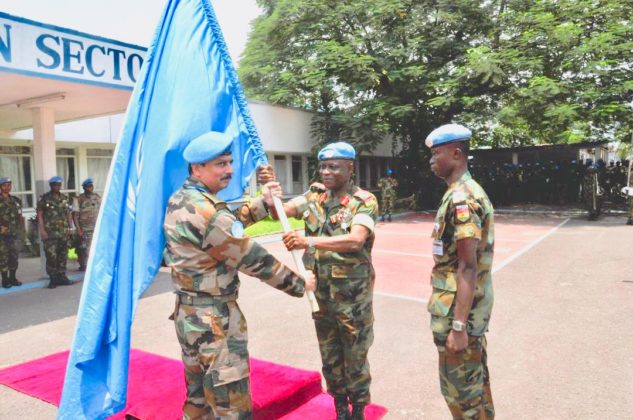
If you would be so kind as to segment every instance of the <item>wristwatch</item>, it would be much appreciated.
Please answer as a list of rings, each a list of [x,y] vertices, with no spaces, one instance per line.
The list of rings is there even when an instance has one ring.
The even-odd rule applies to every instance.
[[[465,330],[467,326],[468,325],[464,322],[457,320],[453,320],[452,323],[452,330],[456,331],[457,332],[461,332]]]
[[[311,254],[315,254],[316,252],[315,243],[315,239],[312,237],[307,237],[308,246],[307,251],[307,252]]]

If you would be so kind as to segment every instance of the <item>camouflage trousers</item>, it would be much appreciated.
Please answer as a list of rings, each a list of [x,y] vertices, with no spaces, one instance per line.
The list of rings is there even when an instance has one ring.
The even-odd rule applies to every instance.
[[[452,353],[447,351],[445,346],[447,335],[434,334],[434,339],[439,355],[439,374],[441,391],[454,419],[494,419],[495,412],[492,398],[487,364],[486,341],[485,336],[468,336],[468,347],[460,353]]]
[[[394,200],[395,202],[393,195],[389,194],[386,194],[386,195],[382,197],[380,209],[381,214],[391,214],[394,206]]]
[[[0,235],[0,272],[3,272],[17,270],[18,266],[18,252],[16,240],[15,236],[11,235]]]
[[[78,243],[77,250],[78,262],[81,267],[85,267],[87,262],[88,257],[94,232],[89,230],[83,230],[84,235],[79,238]]]
[[[252,404],[250,395],[248,342],[246,321],[234,297],[231,299],[204,297],[202,302],[195,301],[193,306],[179,303],[178,295],[174,316],[176,333],[182,350],[182,359],[184,364],[187,396],[183,408],[183,419],[252,419]]]
[[[322,362],[322,372],[327,384],[327,391],[335,398],[348,398],[351,404],[368,404],[370,400],[370,387],[371,379],[369,362],[367,357],[374,338],[372,300],[344,304],[330,300],[321,300],[317,294],[320,311],[313,314]],[[346,279],[345,282],[358,279]]]
[[[46,259],[46,273],[50,276],[61,274],[65,274],[68,254],[68,242],[66,237],[59,238],[49,238],[43,241],[43,246]]]

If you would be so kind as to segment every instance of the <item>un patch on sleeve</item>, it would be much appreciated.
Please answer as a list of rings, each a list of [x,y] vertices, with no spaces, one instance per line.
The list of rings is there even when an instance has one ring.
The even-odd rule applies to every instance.
[[[240,239],[244,237],[244,225],[239,221],[235,221],[231,226],[231,235],[236,238],[240,238]]]

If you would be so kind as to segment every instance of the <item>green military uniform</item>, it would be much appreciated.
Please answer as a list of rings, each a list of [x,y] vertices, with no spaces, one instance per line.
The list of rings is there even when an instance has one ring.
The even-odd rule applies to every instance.
[[[4,196],[0,194],[0,270],[2,277],[2,286],[6,288],[16,285],[22,285],[15,276],[18,266],[18,252],[16,240],[23,226],[22,213],[22,205],[20,199],[12,195]]]
[[[85,269],[87,260],[98,215],[101,203],[101,197],[95,193],[84,192],[76,198],[72,209],[77,213],[77,219],[79,223],[78,228],[81,228],[83,234],[80,238],[77,251],[80,268]]]
[[[391,177],[384,177],[379,180],[378,185],[380,189],[381,193],[381,204],[380,208],[382,216],[382,220],[384,221],[384,215],[389,215],[389,220],[391,220],[391,215],[397,195],[398,182],[395,178]]]
[[[322,371],[327,384],[328,392],[336,399],[348,398],[351,404],[364,405],[370,402],[370,385],[371,379],[367,357],[369,349],[373,342],[373,310],[372,305],[375,274],[371,261],[371,252],[375,238],[374,229],[378,213],[378,205],[374,195],[351,185],[346,194],[337,199],[320,184],[313,184],[306,194],[294,198],[291,202],[304,220],[307,236],[336,236],[350,233],[351,227],[358,224],[366,227],[371,232],[360,251],[343,253],[319,250],[314,253],[306,252],[304,259],[307,268],[312,269],[317,278],[317,289],[315,293],[320,310],[313,315],[322,359]]]
[[[633,196],[629,195],[627,198],[628,210],[628,215],[627,224],[632,225],[633,225]],[[631,165],[630,168],[630,173],[628,177],[630,181],[628,186],[631,188],[633,187],[633,165]]]
[[[197,179],[189,178],[181,189],[174,193],[169,200],[164,223],[166,241],[165,262],[171,269],[172,280],[177,296],[174,315],[176,331],[181,346],[187,386],[187,398],[184,405],[184,418],[252,418],[250,392],[246,321],[236,301],[240,284],[238,271],[261,279],[268,284],[293,296],[302,296],[304,292],[304,280],[279,262],[262,247],[250,239],[242,237],[243,224],[251,224],[267,216],[267,209],[261,197],[245,205],[234,215],[223,201],[213,194]]]
[[[583,199],[589,215],[589,220],[594,220],[597,218],[601,211],[603,197],[602,196],[602,190],[600,186],[598,168],[592,166],[587,169],[583,179]]]
[[[491,272],[494,246],[493,208],[487,195],[478,183],[473,180],[469,172],[465,172],[459,180],[450,185],[443,197],[435,219],[433,254],[435,263],[431,275],[432,294],[428,304],[428,309],[431,314],[431,327],[439,354],[440,380],[442,393],[454,418],[467,419],[494,418],[494,408],[491,395],[487,362],[485,331],[487,331],[493,304],[493,293]],[[457,241],[467,238],[479,239],[477,254],[477,280],[472,306],[469,314],[467,330],[469,338],[469,345],[462,353],[451,353],[446,350],[446,341],[451,329],[457,286],[457,272],[458,266]]]
[[[70,232],[69,217],[71,210],[70,202],[68,196],[60,193],[56,194],[50,191],[41,196],[37,204],[37,211],[42,213],[44,224],[44,228],[48,236],[43,242],[43,246],[46,258],[46,271],[51,279],[51,286],[66,281],[66,269],[68,249],[68,237]]]

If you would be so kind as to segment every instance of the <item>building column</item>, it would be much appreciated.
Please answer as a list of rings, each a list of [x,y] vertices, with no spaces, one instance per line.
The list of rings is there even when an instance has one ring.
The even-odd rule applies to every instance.
[[[56,170],[55,123],[55,117],[54,110],[48,108],[38,107],[32,109],[33,125],[33,153],[36,199],[42,194],[49,190],[48,181],[51,177],[56,175]]]

